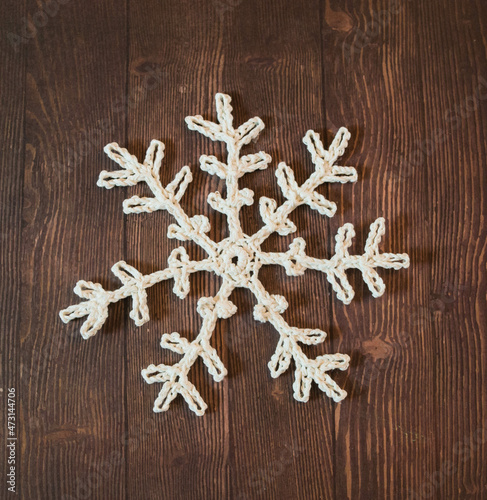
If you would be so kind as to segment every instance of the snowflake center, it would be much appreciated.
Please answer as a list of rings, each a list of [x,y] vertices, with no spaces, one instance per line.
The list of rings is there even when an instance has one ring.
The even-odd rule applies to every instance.
[[[245,237],[235,241],[229,238],[223,240],[220,244],[220,249],[218,254],[218,258],[220,265],[217,274],[229,280],[237,287],[243,287],[247,286],[250,279],[256,275],[261,266],[257,256],[259,249],[254,243],[249,236]]]

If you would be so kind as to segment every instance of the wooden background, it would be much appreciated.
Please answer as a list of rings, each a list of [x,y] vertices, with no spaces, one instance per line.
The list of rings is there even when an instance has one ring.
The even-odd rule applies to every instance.
[[[1,260],[2,436],[6,426],[6,387],[15,387],[18,395],[17,487],[23,499],[200,499],[487,498],[487,405],[485,169],[487,120],[487,5],[483,0],[215,1],[53,0],[2,0],[0,8],[1,130]],[[165,141],[168,150],[161,178],[166,184],[185,163],[191,166],[195,178],[182,202],[190,214],[208,214],[216,239],[225,236],[224,218],[208,209],[206,194],[222,187],[222,181],[197,169],[199,154],[223,154],[221,146],[185,129],[184,117],[193,113],[215,118],[213,97],[217,90],[232,94],[237,124],[257,114],[267,123],[258,143],[246,151],[267,150],[273,157],[271,168],[245,177],[240,184],[254,190],[256,198],[265,195],[282,199],[273,174],[278,161],[287,160],[302,182],[313,168],[300,138],[311,127],[324,135],[327,143],[342,124],[353,134],[344,162],[359,169],[358,184],[324,187],[321,191],[338,204],[337,216],[330,220],[304,207],[292,215],[313,256],[331,256],[334,232],[346,221],[356,224],[355,251],[362,249],[369,224],[379,215],[388,219],[383,251],[409,252],[412,264],[408,271],[380,271],[388,289],[381,299],[373,299],[357,273],[350,273],[357,297],[349,307],[338,302],[324,276],[310,271],[300,278],[288,278],[281,269],[267,268],[261,277],[270,292],[285,294],[291,305],[285,316],[293,325],[323,328],[330,336],[324,344],[308,350],[312,354],[340,352],[352,354],[351,369],[332,375],[350,396],[337,405],[315,388],[307,405],[292,399],[292,372],[272,380],[266,366],[279,337],[269,324],[257,324],[252,317],[253,297],[246,291],[233,292],[239,314],[219,324],[213,342],[230,372],[222,383],[215,384],[201,364],[191,374],[210,409],[203,418],[196,417],[178,397],[167,414],[151,413],[159,387],[145,385],[139,371],[150,363],[173,362],[178,358],[158,347],[162,333],[176,331],[191,338],[198,331],[197,298],[216,292],[219,280],[205,273],[193,276],[190,296],[182,302],[172,294],[170,281],[149,291],[152,322],[136,329],[128,316],[129,304],[111,306],[109,321],[97,336],[86,342],[78,334],[81,321],[63,325],[57,311],[79,300],[71,291],[78,278],[97,281],[108,287],[118,286],[109,268],[122,258],[146,274],[163,267],[176,242],[165,237],[170,218],[167,213],[124,217],[121,202],[141,188],[102,190],[95,185],[100,170],[114,168],[101,147],[115,140],[141,158],[152,137]],[[246,231],[255,231],[261,223],[256,206],[244,210]],[[293,236],[271,238],[265,248],[286,249]],[[2,494],[6,494],[5,455],[2,451]],[[194,258],[202,253],[191,247]]]

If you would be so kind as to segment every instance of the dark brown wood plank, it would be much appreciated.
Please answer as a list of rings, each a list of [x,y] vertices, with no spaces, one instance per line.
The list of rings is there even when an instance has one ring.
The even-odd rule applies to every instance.
[[[197,299],[202,296],[212,296],[217,292],[218,280],[202,274],[192,277],[190,294],[183,302],[172,293],[173,281],[162,283],[148,290],[151,321],[138,329],[130,322],[127,344],[127,429],[138,429],[143,437],[127,450],[127,495],[134,498],[143,490],[145,498],[228,498],[226,459],[228,452],[228,411],[223,384],[213,384],[202,365],[191,371],[191,379],[211,408],[203,418],[196,417],[179,396],[166,414],[155,414],[151,409],[161,388],[161,384],[147,385],[139,373],[150,364],[175,363],[181,357],[160,348],[161,334],[176,331],[186,338],[195,339],[202,320],[196,312]],[[190,215],[201,213],[210,214],[205,198],[214,184],[210,177],[199,170],[197,162],[202,143],[195,133],[188,132],[184,119],[188,114],[207,113],[212,107],[212,94],[216,91],[222,70],[222,35],[219,29],[210,29],[214,8],[211,3],[172,2],[161,8],[158,2],[152,2],[142,10],[136,2],[130,2],[129,14],[130,54],[129,67],[130,71],[129,96],[144,85],[151,69],[159,76],[150,78],[150,85],[129,110],[127,147],[141,159],[152,138],[165,142],[166,150],[161,171],[161,182],[166,186],[184,165],[189,165],[195,177],[181,203]],[[126,260],[145,274],[167,267],[167,259],[174,247],[185,246],[192,259],[201,259],[206,254],[195,246],[167,238],[167,227],[175,221],[165,212],[127,216],[126,245]],[[147,187],[139,185],[123,194],[128,197],[134,194],[149,193]]]
[[[8,447],[1,453],[0,468],[3,481],[1,487],[4,492],[11,488],[9,494],[20,493],[21,484],[20,451],[20,441],[21,407],[19,399],[23,393],[20,383],[20,345],[18,331],[21,275],[20,254],[20,240],[22,201],[22,181],[24,142],[24,111],[25,45],[18,43],[15,33],[18,28],[17,22],[25,13],[25,3],[13,0],[2,3],[0,21],[0,66],[2,70],[0,74],[0,135],[1,139],[0,154],[0,167],[2,174],[2,181],[0,185],[0,276],[2,277],[0,287],[0,320],[2,364],[0,370],[0,399],[2,406],[0,417],[1,435],[6,437],[1,444]],[[7,422],[8,416],[13,418]]]
[[[314,387],[310,401],[304,405],[293,398],[294,367],[276,379],[271,379],[267,364],[275,350],[279,336],[272,325],[254,322],[251,311],[256,301],[248,292],[238,291],[233,297],[241,313],[226,323],[228,334],[224,337],[229,347],[231,406],[233,453],[232,470],[244,472],[230,476],[235,496],[240,492],[244,498],[332,498],[334,494],[334,414],[337,405]],[[313,129],[324,135],[326,128],[323,103],[324,98],[320,35],[320,2],[281,2],[240,3],[225,20],[228,29],[224,38],[230,40],[224,75],[225,88],[238,97],[236,109],[237,123],[255,115],[261,116],[267,126],[259,141],[248,150],[262,149],[272,155],[273,161],[267,170],[247,175],[241,180],[241,185],[254,190],[255,206],[242,209],[245,229],[251,234],[263,224],[258,210],[258,199],[262,196],[274,197],[280,204],[284,200],[274,174],[278,163],[284,161],[293,168],[298,182],[302,183],[315,170],[302,139],[308,129]],[[258,275],[269,292],[284,295],[290,304],[283,317],[293,326],[322,329],[330,334],[323,344],[304,349],[310,357],[334,352],[331,331],[331,304],[328,285],[323,275],[311,272],[299,277],[288,277],[282,268],[274,266],[262,269]],[[262,245],[264,249],[286,251],[295,237],[303,237],[307,242],[306,253],[322,258],[330,254],[329,220],[306,207],[301,207],[290,216],[299,230],[286,237],[274,235]],[[318,190],[327,196],[328,188],[323,185]],[[345,380],[343,374],[334,375],[338,382]]]
[[[213,342],[229,370],[229,377],[217,386],[202,367],[195,369],[194,381],[211,408],[202,420],[194,417],[181,401],[174,404],[169,413],[150,417],[150,408],[159,388],[144,386],[138,372],[150,362],[175,362],[177,358],[157,349],[161,333],[177,331],[192,338],[197,334],[201,320],[195,310],[198,297],[216,294],[218,281],[214,276],[200,275],[192,279],[193,293],[182,303],[171,295],[169,283],[159,287],[162,292],[152,291],[156,320],[129,336],[128,401],[129,427],[152,417],[156,423],[153,435],[165,435],[156,445],[150,438],[139,446],[129,458],[129,494],[144,489],[150,497],[159,493],[179,498],[261,497],[278,498],[287,494],[330,498],[333,493],[333,405],[321,394],[304,407],[292,398],[292,377],[290,373],[275,381],[269,375],[267,364],[279,338],[271,326],[256,324],[252,317],[253,298],[247,292],[236,291],[232,296],[240,312],[229,320],[219,323]],[[183,116],[196,113],[215,119],[214,95],[218,90],[232,94],[236,124],[256,115],[262,116],[269,127],[258,142],[246,151],[266,150],[276,157],[268,171],[244,177],[240,184],[254,189],[256,201],[263,194],[281,198],[274,174],[278,159],[296,163],[297,177],[303,181],[313,168],[301,140],[308,127],[323,128],[322,87],[319,5],[291,7],[286,2],[260,5],[253,3],[190,5],[183,2],[164,10],[131,8],[130,20],[131,46],[131,69],[148,64],[164,66],[164,84],[147,94],[130,116],[129,141],[140,157],[151,138],[168,138],[167,162],[162,181],[168,182],[183,164],[191,164],[195,177],[190,196],[183,200],[189,212],[209,215],[216,239],[226,236],[226,220],[211,211],[205,201],[209,192],[224,189],[222,181],[198,170],[198,159],[201,154],[224,155],[221,146],[186,130]],[[130,219],[127,232],[127,259],[147,272],[163,267],[171,249],[179,244],[166,240],[167,215],[154,214]],[[280,270],[270,269],[262,274],[271,291],[289,296],[291,307],[286,317],[294,325],[327,327],[329,320],[321,307],[304,319],[305,304],[298,297],[314,294],[317,304],[328,301],[322,275],[293,281]],[[311,248],[316,248],[319,233],[326,232],[327,222],[300,210],[294,217],[300,227],[311,226],[299,234],[311,237]],[[262,225],[257,209],[244,211],[246,231],[254,231]],[[292,237],[280,242],[276,237],[270,244],[286,249]],[[143,473],[156,463],[158,472],[149,478]],[[302,51],[293,43],[305,31]],[[131,88],[140,84],[140,76],[132,73]],[[316,353],[330,352],[327,344],[316,349]],[[203,255],[191,249],[195,257]]]
[[[129,495],[134,496],[142,488],[148,497],[196,498],[203,494],[209,498],[224,498],[228,496],[226,457],[228,453],[228,403],[223,395],[224,385],[211,384],[205,369],[198,365],[191,378],[211,408],[202,420],[196,417],[179,397],[167,414],[153,414],[153,402],[160,389],[158,385],[149,386],[141,379],[140,370],[152,363],[175,363],[179,357],[162,350],[159,345],[162,333],[176,331],[192,340],[197,335],[201,319],[195,310],[198,297],[215,295],[218,281],[199,274],[191,280],[192,292],[183,302],[172,293],[173,282],[166,282],[150,290],[151,322],[138,329],[131,328],[128,341],[128,427],[147,421],[145,427],[153,429],[148,438],[132,449],[128,458]],[[160,175],[164,185],[170,182],[183,165],[189,164],[194,174],[194,180],[182,202],[189,214],[210,213],[205,199],[212,186],[211,179],[198,170],[197,161],[202,142],[195,134],[187,131],[184,119],[187,114],[206,113],[212,108],[211,95],[216,89],[221,71],[221,32],[207,28],[215,9],[210,3],[199,5],[187,2],[171,2],[166,10],[154,7],[142,11],[132,2],[130,16],[130,68],[150,65],[162,71],[163,78],[130,113],[129,128],[129,142],[141,157],[151,138],[157,138],[166,143],[166,156]],[[127,230],[127,259],[145,272],[165,268],[171,249],[185,245],[192,259],[202,258],[204,253],[193,246],[167,239],[167,228],[172,219],[164,212],[145,216],[134,216],[129,219]],[[138,86],[141,77],[132,72],[130,89]],[[153,471],[149,477],[143,472],[149,468]],[[203,82],[211,82],[208,90]]]
[[[431,295],[427,304],[428,318],[434,330],[436,415],[437,469],[421,487],[425,494],[434,491],[441,498],[485,498],[487,494],[487,366],[486,269],[487,265],[486,248],[487,235],[485,221],[486,195],[487,69],[487,5],[483,2],[453,2],[447,10],[440,0],[421,5],[418,13],[420,54],[423,61],[422,82],[424,93],[424,117],[426,128],[423,147],[415,168],[424,168],[428,174],[427,183],[429,188],[428,207],[433,255],[430,272]]]
[[[380,215],[387,220],[386,234],[381,245],[382,251],[409,252],[412,264],[407,271],[379,271],[386,284],[386,295],[374,300],[358,273],[352,276],[357,295],[348,307],[334,300],[334,331],[341,332],[340,351],[352,353],[352,363],[346,387],[350,394],[338,409],[336,417],[336,436],[335,481],[337,498],[406,498],[437,469],[435,422],[435,343],[431,323],[418,320],[418,314],[430,298],[430,261],[433,250],[425,211],[429,205],[428,174],[424,167],[409,173],[401,163],[401,157],[409,158],[425,134],[420,54],[418,50],[416,21],[418,13],[412,2],[328,2],[324,14],[323,50],[326,79],[325,91],[328,122],[337,126],[345,124],[353,133],[351,162],[358,167],[359,179],[351,194],[342,188],[331,188],[341,199],[340,205],[346,207],[332,221],[334,231],[345,222],[354,222],[357,234],[352,248],[358,252],[363,248],[370,224]]]
[[[124,337],[109,334],[121,321],[121,309],[113,311],[104,332],[86,343],[78,333],[83,321],[75,321],[67,326],[59,320],[58,311],[81,300],[71,291],[78,279],[101,281],[103,285],[114,284],[109,269],[120,256],[123,244],[119,210],[120,194],[109,197],[96,184],[99,171],[109,168],[109,162],[101,148],[115,134],[124,134],[125,117],[118,103],[125,95],[126,55],[125,10],[116,2],[62,2],[56,12],[46,15],[46,22],[27,43],[26,134],[21,269],[22,273],[20,337],[22,361],[22,416],[24,424],[22,438],[22,486],[24,498],[122,498],[125,490],[122,464],[125,456],[125,448],[121,440],[124,429]],[[43,5],[30,1],[27,6],[28,15],[34,19],[42,14]]]

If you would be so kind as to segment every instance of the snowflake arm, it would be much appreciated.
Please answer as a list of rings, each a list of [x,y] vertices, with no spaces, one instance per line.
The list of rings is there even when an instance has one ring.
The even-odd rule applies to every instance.
[[[269,294],[258,279],[254,279],[251,283],[250,289],[257,299],[257,304],[254,308],[254,318],[261,322],[270,322],[278,332],[280,337],[276,350],[268,365],[272,378],[277,378],[288,369],[292,359],[295,365],[295,380],[293,386],[295,399],[302,402],[307,402],[309,398],[312,380],[325,394],[336,402],[343,400],[348,394],[339,387],[326,372],[336,369],[344,370],[348,368],[350,359],[348,355],[340,354],[323,355],[311,360],[304,354],[299,344],[315,345],[324,342],[327,333],[318,329],[305,329],[290,326],[281,315],[289,305],[283,296]]]
[[[409,267],[409,258],[408,254],[380,253],[378,248],[382,237],[385,232],[385,222],[384,218],[378,218],[370,227],[369,235],[362,255],[349,255],[349,251],[355,232],[352,224],[346,224],[339,229],[336,236],[335,253],[331,259],[316,259],[305,254],[305,241],[301,238],[295,238],[287,252],[275,253],[269,253],[259,252],[258,257],[264,265],[282,265],[289,276],[303,275],[307,268],[325,273],[339,300],[349,305],[354,296],[354,292],[345,274],[346,270],[355,268],[361,271],[363,278],[374,298],[380,297],[385,292],[385,285],[375,269],[379,267],[396,270]]]
[[[67,323],[72,320],[88,316],[81,327],[80,332],[83,338],[87,339],[95,335],[102,327],[108,317],[108,307],[110,303],[114,303],[132,296],[132,308],[130,316],[138,327],[150,320],[147,302],[147,294],[146,289],[162,281],[169,279],[174,279],[174,293],[181,299],[185,298],[189,291],[189,275],[199,271],[213,271],[215,263],[214,259],[210,258],[200,261],[190,261],[184,248],[180,247],[174,250],[168,259],[169,267],[163,270],[147,275],[143,275],[137,270],[123,261],[116,263],[112,268],[112,272],[120,279],[123,284],[120,288],[113,291],[103,289],[101,284],[80,280],[73,291],[80,297],[86,300],[62,310],[59,314],[63,322]]]
[[[154,412],[168,411],[171,402],[179,394],[184,398],[191,410],[200,416],[204,414],[207,406],[196,388],[188,379],[188,371],[200,356],[216,383],[222,380],[228,373],[216,351],[209,343],[218,319],[231,317],[238,309],[228,298],[235,286],[226,280],[215,297],[204,297],[199,299],[197,310],[203,320],[199,334],[193,342],[189,342],[186,338],[180,337],[179,333],[163,334],[161,341],[161,347],[183,355],[182,359],[174,365],[161,364],[156,366],[152,364],[142,371],[142,375],[145,381],[150,384],[158,382],[164,383],[154,404]]]
[[[217,245],[205,235],[210,229],[209,219],[202,215],[197,215],[190,218],[184,211],[179,203],[189,184],[192,180],[192,175],[188,166],[184,166],[172,182],[165,187],[162,186],[159,175],[162,160],[164,156],[164,144],[154,139],[148,148],[144,162],[140,164],[136,157],[130,154],[125,148],[121,148],[117,143],[110,143],[103,149],[109,157],[121,166],[123,170],[107,172],[102,170],[96,185],[110,189],[117,186],[133,186],[140,182],[145,182],[153,193],[154,197],[144,197],[134,196],[123,201],[123,211],[127,214],[134,214],[159,210],[167,210],[176,220],[178,224],[171,224],[168,229],[168,237],[178,239],[182,241],[191,240],[204,249],[210,255],[215,255]]]
[[[289,214],[299,206],[305,204],[322,214],[331,217],[335,214],[337,207],[335,203],[328,200],[315,190],[324,183],[336,183],[357,182],[357,171],[352,167],[338,166],[334,164],[339,157],[343,155],[350,138],[350,133],[345,127],[340,128],[328,150],[325,150],[318,133],[311,130],[307,132],[303,139],[311,155],[315,170],[302,185],[298,186],[292,169],[284,163],[280,163],[276,171],[279,186],[286,200],[279,208],[275,200],[267,197],[261,197],[259,203],[260,213],[265,225],[255,236],[255,241],[260,244],[273,233],[276,232],[281,235],[286,235],[296,231],[296,225],[288,218]]]
[[[154,197],[144,197],[134,196],[123,201],[123,210],[127,215],[166,209],[176,220],[178,224],[171,224],[168,229],[168,237],[184,241],[190,239],[206,250],[210,258],[200,262],[190,261],[184,248],[180,247],[174,250],[168,260],[169,268],[149,275],[144,275],[123,261],[116,263],[111,270],[124,284],[120,289],[113,291],[105,291],[100,284],[79,280],[74,290],[77,295],[87,300],[60,311],[61,320],[66,323],[74,319],[88,316],[80,330],[82,337],[86,339],[96,334],[107,320],[109,304],[132,296],[133,308],[130,315],[138,327],[150,320],[147,304],[147,295],[145,289],[163,280],[174,278],[175,282],[173,290],[180,298],[184,298],[189,291],[189,274],[200,270],[213,271],[217,246],[205,233],[211,229],[207,217],[200,215],[188,217],[179,203],[193,177],[188,166],[184,166],[167,187],[162,186],[159,175],[165,147],[162,142],[153,139],[148,149],[143,163],[139,163],[138,159],[116,143],[109,144],[103,149],[109,157],[121,166],[123,170],[100,173],[97,186],[108,188],[133,186],[140,182],[145,182],[153,192]]]
[[[233,125],[231,98],[227,94],[217,93],[215,99],[216,103],[218,124],[204,119],[199,115],[186,117],[185,121],[189,129],[199,132],[214,141],[220,141],[226,143],[227,153],[227,159],[226,163],[219,161],[216,157],[204,155],[200,156],[200,165],[201,169],[211,174],[216,175],[225,180],[227,193],[225,200],[219,192],[211,193],[208,197],[208,202],[212,208],[226,215],[230,234],[230,240],[234,241],[243,238],[243,233],[239,218],[239,212],[243,205],[253,205],[253,191],[247,188],[238,189],[238,179],[247,173],[260,169],[266,169],[271,160],[270,156],[262,151],[255,154],[251,154],[240,157],[240,151],[243,146],[248,144],[257,137],[264,127],[262,120],[258,117],[254,117],[235,129]]]

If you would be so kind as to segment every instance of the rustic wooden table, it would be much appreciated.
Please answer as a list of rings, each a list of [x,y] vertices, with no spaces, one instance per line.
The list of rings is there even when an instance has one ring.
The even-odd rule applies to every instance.
[[[1,260],[2,436],[7,428],[7,388],[15,388],[15,490],[24,499],[200,499],[487,498],[486,227],[485,223],[487,100],[487,4],[480,0],[300,1],[214,0],[136,1],[3,0],[0,8],[1,40]],[[252,320],[253,296],[241,289],[231,297],[240,310],[235,316],[218,324],[213,343],[229,370],[228,378],[216,385],[201,363],[191,375],[210,408],[203,418],[196,417],[178,397],[168,413],[154,414],[151,407],[160,387],[145,385],[139,371],[151,363],[173,363],[179,358],[158,347],[162,333],[176,331],[193,338],[200,325],[196,301],[217,291],[219,281],[207,273],[192,276],[190,296],[182,302],[172,294],[172,282],[164,282],[149,292],[152,321],[137,329],[128,317],[129,304],[112,305],[108,322],[97,336],[86,342],[77,334],[81,321],[62,325],[57,311],[79,300],[71,291],[78,278],[118,286],[109,268],[122,258],[146,274],[164,267],[170,251],[180,243],[167,239],[168,213],[124,217],[121,202],[141,188],[104,190],[95,186],[99,171],[115,167],[101,149],[115,140],[141,158],[152,137],[166,142],[167,152],[161,177],[166,184],[185,163],[191,166],[195,179],[182,203],[188,212],[208,214],[216,239],[226,235],[225,219],[207,206],[207,194],[223,187],[222,181],[197,169],[199,154],[223,155],[221,146],[187,130],[183,117],[193,113],[215,118],[213,95],[220,90],[233,96],[236,122],[261,115],[267,127],[252,151],[261,149],[273,155],[272,167],[244,178],[241,185],[283,201],[273,173],[279,160],[292,165],[300,182],[313,168],[301,139],[308,127],[317,130],[329,141],[340,126],[347,126],[353,134],[344,162],[358,169],[359,183],[323,187],[321,192],[339,205],[336,217],[328,219],[303,207],[292,216],[311,256],[331,256],[336,228],[350,221],[358,230],[353,249],[361,250],[370,223],[379,215],[388,219],[383,251],[409,252],[412,266],[406,271],[380,271],[388,289],[383,297],[373,300],[359,273],[349,273],[357,298],[347,307],[337,300],[324,276],[310,271],[294,279],[272,266],[260,274],[269,291],[286,296],[291,304],[285,316],[292,325],[323,328],[329,335],[325,343],[307,350],[312,355],[340,352],[351,354],[351,369],[332,376],[350,395],[340,405],[315,388],[307,405],[292,398],[292,372],[272,380],[266,365],[278,341],[273,327]],[[246,231],[253,232],[262,224],[256,205],[244,209]],[[265,248],[287,250],[291,237],[272,237]],[[1,492],[7,494],[7,453],[3,454]],[[202,257],[201,251],[189,245],[193,256]]]

